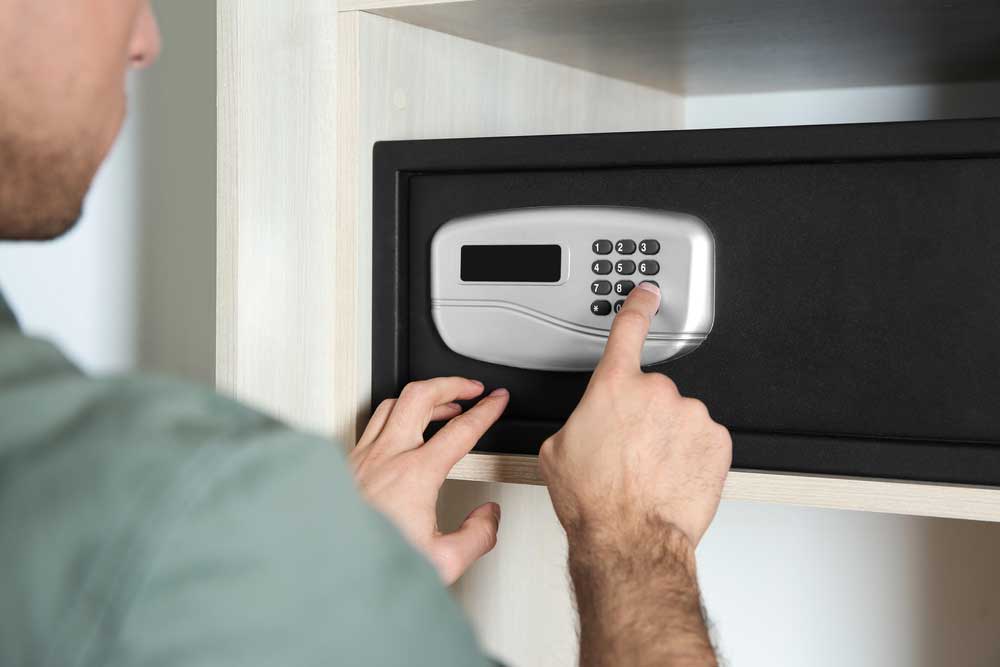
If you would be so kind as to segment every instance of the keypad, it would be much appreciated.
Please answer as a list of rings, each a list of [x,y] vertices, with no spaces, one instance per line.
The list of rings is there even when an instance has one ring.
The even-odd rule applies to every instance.
[[[639,242],[639,252],[645,255],[657,255],[660,249],[660,245],[658,241],[651,239],[645,239]]]
[[[630,280],[623,280],[617,282],[614,287],[615,294],[623,296],[627,296],[635,287],[635,283]]]
[[[595,274],[602,275],[611,274],[613,266],[610,260],[595,260],[592,265],[592,269]]]
[[[642,260],[638,265],[639,273],[646,276],[656,275],[659,271],[659,263],[654,260]]]
[[[625,259],[616,262],[615,269],[618,274],[623,275],[632,275],[636,269],[636,265],[634,261]]]
[[[610,281],[604,280],[597,280],[592,283],[592,293],[599,295],[606,295],[611,293],[612,289],[612,285]]]
[[[591,305],[591,312],[596,315],[603,316],[610,314],[612,309],[611,303],[606,300],[594,300]]]
[[[630,255],[636,252],[636,241],[628,239],[618,240],[615,246],[615,249],[617,253],[625,255]]]
[[[651,276],[658,275],[660,268],[658,261],[640,257],[638,262],[622,255],[634,255],[637,251],[643,255],[656,255],[660,250],[660,243],[654,239],[644,239],[638,242],[628,238],[614,241],[607,239],[597,239],[592,242],[593,255],[604,256],[615,254],[620,257],[595,257],[591,265],[592,273],[603,277],[613,273],[619,276],[631,276],[638,272],[642,276]],[[593,295],[601,296],[614,295],[618,297],[613,304],[610,300],[600,299],[592,301],[589,311],[596,316],[605,316],[619,312],[624,304],[624,299],[635,287],[633,280],[623,279],[615,282],[603,279],[596,279],[591,282],[591,291]]]
[[[610,240],[602,239],[594,241],[592,246],[594,254],[601,255],[607,255],[611,253],[613,249],[613,245]]]

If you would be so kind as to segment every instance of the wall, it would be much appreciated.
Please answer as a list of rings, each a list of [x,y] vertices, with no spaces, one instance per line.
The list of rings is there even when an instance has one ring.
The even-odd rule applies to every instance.
[[[87,198],[83,216],[71,233],[51,243],[0,243],[0,284],[27,331],[52,339],[71,357],[89,372],[110,373],[139,368],[167,372],[210,384],[214,377],[215,175],[215,3],[202,0],[157,0],[154,4],[166,44],[160,61],[153,69],[128,75],[130,113],[121,134]]]

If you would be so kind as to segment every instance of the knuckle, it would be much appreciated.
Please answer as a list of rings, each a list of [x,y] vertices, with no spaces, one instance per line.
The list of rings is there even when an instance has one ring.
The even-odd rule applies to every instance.
[[[468,437],[485,429],[489,423],[485,416],[478,410],[471,410],[453,418],[449,425],[462,434]]]
[[[554,438],[550,437],[543,442],[539,450],[538,460],[539,462],[539,471],[544,479],[548,479],[554,461],[556,446]]]
[[[388,411],[392,408],[396,401],[396,399],[392,398],[388,398],[381,401],[377,407],[375,412],[380,413]]]
[[[428,396],[431,390],[427,381],[414,381],[405,385],[401,393],[401,398],[403,397],[420,400]]]
[[[686,397],[682,399],[684,408],[693,418],[701,420],[710,420],[709,413],[706,405],[701,400],[694,398]]]
[[[674,381],[667,376],[660,373],[648,373],[647,376],[649,379],[648,381],[658,393],[671,397],[679,396],[679,391],[677,386]]]

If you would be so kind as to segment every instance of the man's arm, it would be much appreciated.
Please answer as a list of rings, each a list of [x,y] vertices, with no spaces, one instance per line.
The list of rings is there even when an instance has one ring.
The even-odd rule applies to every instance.
[[[703,617],[695,568],[694,549],[714,516],[731,459],[731,441],[727,430],[713,421],[702,402],[682,397],[669,379],[657,373],[645,374],[640,369],[640,352],[653,315],[659,306],[659,291],[646,283],[630,295],[614,322],[605,353],[581,402],[564,427],[543,444],[539,460],[557,514],[566,531],[569,545],[569,563],[580,616],[580,664],[586,667],[605,665],[717,665]]]

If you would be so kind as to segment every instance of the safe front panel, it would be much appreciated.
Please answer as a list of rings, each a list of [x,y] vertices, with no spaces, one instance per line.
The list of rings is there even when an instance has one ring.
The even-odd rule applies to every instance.
[[[886,155],[856,159],[729,160],[714,164],[678,164],[540,169],[452,170],[399,172],[398,240],[406,261],[397,264],[405,364],[396,382],[457,373],[512,390],[505,420],[479,444],[481,450],[531,454],[570,414],[586,385],[588,374],[520,370],[472,360],[449,351],[434,329],[429,306],[430,239],[438,228],[453,218],[494,210],[536,206],[593,205],[644,207],[693,214],[708,224],[716,240],[715,323],[711,334],[693,354],[650,369],[670,374],[684,393],[704,400],[714,417],[734,432],[735,465],[741,467],[984,483],[1000,483],[1000,228],[1000,161],[993,156],[936,154],[925,157]],[[782,130],[757,130],[763,140]],[[385,394],[399,389],[376,384]]]

